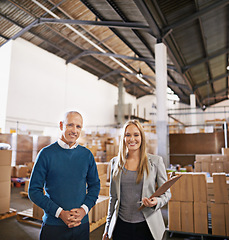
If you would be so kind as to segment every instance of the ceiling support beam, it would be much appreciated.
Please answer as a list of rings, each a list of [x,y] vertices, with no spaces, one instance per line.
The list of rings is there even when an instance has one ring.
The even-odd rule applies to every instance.
[[[194,62],[190,64],[185,66],[182,68],[182,72],[183,74],[188,70],[191,68],[203,63],[210,61],[210,60],[215,58],[226,53],[229,53],[229,48],[224,48],[222,49],[221,49],[218,51],[212,54],[205,57],[206,58],[201,58],[201,59]]]
[[[220,94],[225,93],[225,96],[219,96],[221,97],[225,97],[226,96],[227,98],[227,93],[228,89],[227,88],[220,91],[210,94],[207,96],[203,98],[202,97],[202,102],[204,102],[211,98],[217,98],[217,95]]]
[[[96,55],[109,56],[107,57],[112,56],[116,58],[121,58],[126,59],[139,61],[148,62],[155,65],[155,61],[152,59],[141,57],[133,57],[125,55],[123,55],[112,53],[107,52],[105,53],[94,51],[86,51],[88,50],[85,51],[74,57],[71,58],[73,59],[69,59],[68,58],[67,63],[69,63],[75,60],[76,59],[78,59],[83,56],[90,55]]]
[[[114,28],[124,28],[133,29],[144,30],[149,32],[150,31],[149,27],[140,23],[136,22],[125,22],[107,21],[91,21],[83,20],[65,19],[46,18],[39,18],[38,24],[48,23],[57,24],[61,24],[80,25],[101,26],[105,27]]]
[[[208,85],[210,83],[212,83],[216,81],[221,80],[223,78],[227,78],[229,75],[229,71],[228,73],[220,75],[221,76],[216,77],[205,82],[203,82],[194,86],[193,89],[195,92],[198,88]]]
[[[129,59],[129,60],[142,61],[151,64],[153,66],[155,66],[155,60],[149,58],[139,57],[133,57],[125,55],[111,53],[107,52],[105,53],[94,51],[87,51],[87,50],[81,53],[76,56],[69,59],[67,59],[66,64],[67,64],[77,59],[78,59],[83,56],[90,55],[98,55],[105,56],[109,57],[112,56],[116,58]],[[168,64],[167,67],[168,68],[172,70],[176,71],[176,69],[174,65]]]
[[[7,37],[1,34],[0,33],[0,37],[6,40],[7,40],[11,39]]]

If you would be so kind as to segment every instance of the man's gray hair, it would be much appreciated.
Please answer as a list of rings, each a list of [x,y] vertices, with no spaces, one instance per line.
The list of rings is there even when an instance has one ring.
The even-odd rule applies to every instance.
[[[82,115],[77,111],[69,111],[65,113],[63,122],[65,122],[66,119],[68,115],[73,114],[79,114],[77,115],[81,116],[82,120],[83,119]]]

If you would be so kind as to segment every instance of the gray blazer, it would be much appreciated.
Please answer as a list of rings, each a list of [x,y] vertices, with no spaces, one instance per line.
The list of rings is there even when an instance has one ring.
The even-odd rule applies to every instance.
[[[146,197],[150,197],[155,191],[155,185],[157,181],[159,187],[164,184],[165,181],[167,181],[167,176],[164,163],[162,157],[150,154],[148,154],[149,175],[145,172],[143,177],[143,181],[142,198]],[[146,207],[142,211],[151,232],[155,240],[161,240],[163,236],[165,229],[164,221],[162,215],[160,208],[161,208],[168,202],[171,197],[170,190],[167,190],[164,194],[157,198],[158,203],[155,207],[151,208]],[[111,238],[118,215],[119,208],[120,204],[120,182],[121,174],[119,174],[115,180],[112,177],[114,168],[117,163],[118,158],[116,157],[111,160],[111,169],[110,192],[110,197],[108,211],[107,220],[105,228],[105,232],[108,232],[108,237]]]

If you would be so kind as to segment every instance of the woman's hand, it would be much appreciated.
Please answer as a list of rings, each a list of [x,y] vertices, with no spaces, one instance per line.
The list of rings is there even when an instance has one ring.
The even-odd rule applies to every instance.
[[[142,199],[142,203],[147,207],[155,207],[153,206],[157,205],[158,202],[156,197],[154,197],[151,199],[145,197],[145,198]]]
[[[108,235],[108,233],[106,231],[103,235],[102,240],[109,240]]]

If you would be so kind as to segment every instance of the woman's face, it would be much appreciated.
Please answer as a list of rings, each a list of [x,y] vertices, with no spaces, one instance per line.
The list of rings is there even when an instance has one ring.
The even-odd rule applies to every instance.
[[[136,125],[132,124],[128,126],[125,131],[125,135],[124,139],[126,147],[128,148],[129,152],[132,151],[140,150],[141,142],[141,134],[139,130]]]

